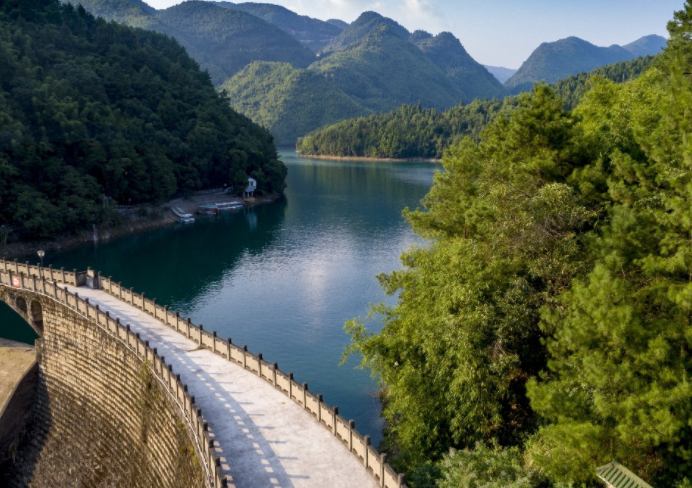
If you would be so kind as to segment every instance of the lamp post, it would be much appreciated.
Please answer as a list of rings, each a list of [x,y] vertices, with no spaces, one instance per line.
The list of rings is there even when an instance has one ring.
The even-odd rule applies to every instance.
[[[41,260],[41,265],[43,268],[43,259],[45,255],[45,251],[43,250],[39,250],[38,249],[37,254]]]

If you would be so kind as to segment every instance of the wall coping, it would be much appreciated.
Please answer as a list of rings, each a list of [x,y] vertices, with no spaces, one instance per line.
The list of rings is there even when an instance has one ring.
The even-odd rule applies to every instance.
[[[315,395],[308,390],[308,384],[295,381],[293,374],[281,371],[276,362],[271,364],[264,359],[261,353],[256,355],[249,352],[247,346],[240,347],[232,343],[231,339],[220,338],[215,331],[207,331],[200,325],[193,324],[190,318],[184,319],[179,312],[171,312],[168,307],[157,303],[155,299],[146,298],[144,293],[139,294],[108,277],[104,277],[90,268],[85,271],[57,269],[0,259],[0,284],[12,288],[12,279],[19,280],[22,287],[56,299],[56,295],[46,294],[44,289],[61,290],[75,303],[73,309],[93,320],[96,316],[96,324],[102,327],[99,317],[105,315],[106,330],[128,344],[131,333],[129,329],[78,297],[57,286],[61,283],[78,287],[87,285],[99,289],[120,300],[141,310],[199,345],[253,373],[270,384],[311,414],[315,420],[337,437],[371,474],[382,488],[407,488],[404,482],[404,475],[396,473],[386,461],[386,454],[378,452],[371,444],[369,435],[364,436],[356,430],[353,420],[345,420],[338,412],[338,406],[331,407],[324,402],[321,394]],[[199,452],[209,451],[205,467],[214,483],[219,478],[218,485],[212,484],[214,488],[225,486],[226,481],[221,479],[218,459],[210,448],[203,450]],[[204,439],[203,447],[214,441],[207,435],[208,430],[203,430],[200,439]],[[194,404],[194,399],[187,394],[187,386],[180,384],[184,391],[184,398]],[[165,365],[154,349],[151,356]],[[168,380],[174,375],[170,365],[166,369],[169,373]],[[143,343],[137,334],[135,340]],[[148,343],[142,346],[149,350]],[[169,391],[172,395],[179,390]],[[121,334],[127,334],[124,340]],[[199,418],[203,420],[199,410]]]

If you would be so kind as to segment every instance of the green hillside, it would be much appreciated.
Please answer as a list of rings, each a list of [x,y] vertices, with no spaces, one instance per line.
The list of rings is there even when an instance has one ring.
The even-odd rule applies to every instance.
[[[405,105],[392,112],[346,120],[313,132],[299,140],[297,149],[300,153],[308,155],[327,155],[341,157],[404,158],[437,159],[441,158],[445,149],[466,136],[477,138],[483,128],[501,112],[506,105],[510,106],[512,102],[510,97],[505,103],[495,100],[474,101],[468,105],[460,105],[443,112],[432,109],[424,109],[419,105]]]
[[[144,28],[150,28],[157,23],[154,17],[156,10],[140,0],[68,0],[64,3],[70,3],[74,5],[82,5],[86,10],[94,15],[135,27]]]
[[[75,4],[82,4],[90,13],[131,26],[144,28],[166,34],[180,42],[203,69],[208,71],[215,85],[219,85],[250,63],[257,60],[287,62],[300,67],[306,67],[316,58],[313,53],[290,35],[278,27],[260,18],[240,10],[233,10],[202,1],[188,1],[164,10],[156,11],[140,0],[69,0]]]
[[[544,81],[551,84],[572,74],[591,71],[601,66],[635,58],[636,56],[629,51],[619,46],[599,47],[576,37],[571,37],[554,42],[541,44],[522,65],[518,71],[504,85],[513,93],[530,90],[535,82]]]
[[[68,4],[63,6],[55,0],[25,0],[0,4],[0,214],[0,225],[23,225],[29,237],[53,237],[87,228],[112,216],[103,207],[103,196],[121,204],[163,201],[175,195],[206,188],[237,184],[249,174],[255,176],[263,192],[281,191],[287,169],[278,161],[271,134],[232,110],[216,92],[208,77],[177,42],[155,33],[106,22]]]
[[[574,109],[583,98],[591,87],[590,80],[595,77],[606,79],[619,83],[623,83],[637,77],[650,67],[656,58],[652,56],[640,57],[632,60],[604,66],[587,73],[581,73],[559,80],[555,85],[555,91],[557,96],[564,100],[566,109],[570,110]]]
[[[243,113],[253,113],[253,120],[270,130],[279,145],[294,145],[296,140],[311,129],[334,123],[346,117],[350,118],[369,114],[372,112],[360,104],[322,76],[309,70],[295,68],[286,63],[254,62],[246,67],[232,79],[221,86],[226,92],[233,108]]]
[[[209,69],[213,83],[219,85],[254,60],[289,62],[297,66],[306,67],[313,61],[314,55],[289,35],[274,25],[247,13],[219,7],[204,1],[188,1],[157,13],[156,18],[161,26],[160,30],[178,39],[193,57],[199,61],[203,68]]]
[[[462,97],[461,91],[415,46],[399,36],[395,29],[386,24],[382,24],[357,44],[352,44],[350,49],[333,53],[312,64],[308,69],[333,81],[335,85],[367,107],[375,111],[385,111],[394,109],[402,104],[421,102],[424,106],[442,108],[455,105]]]
[[[346,27],[323,51],[325,53],[343,51],[348,49],[355,45],[359,44],[368,36],[384,25],[390,27],[390,32],[403,39],[409,39],[410,33],[406,29],[395,21],[385,17],[375,12],[369,11],[363,13],[353,22]]]
[[[446,148],[453,146],[466,136],[477,139],[484,128],[502,113],[507,114],[519,103],[519,96],[510,96],[501,101],[474,101],[467,105],[463,104],[442,112],[432,109],[425,110],[420,106],[403,106],[391,112],[352,119],[313,131],[298,141],[297,150],[303,154],[360,157],[395,158],[441,158]],[[565,108],[569,110],[575,108],[591,87],[591,80],[596,77],[622,83],[635,78],[648,69],[656,58],[650,56],[603,67],[588,73],[573,75],[559,81],[554,87],[555,95],[564,101]]]
[[[278,27],[292,36],[304,46],[315,52],[319,52],[338,35],[342,32],[346,25],[335,24],[305,16],[299,15],[282,6],[265,3],[255,3],[249,2],[236,4],[224,1],[213,2],[220,7],[243,11],[260,18]]]
[[[466,51],[459,40],[450,33],[444,31],[436,36],[421,32],[417,32],[417,37],[413,43],[451,80],[462,93],[462,101],[467,103],[475,99],[502,98],[507,94],[503,85],[483,66],[474,60]]]

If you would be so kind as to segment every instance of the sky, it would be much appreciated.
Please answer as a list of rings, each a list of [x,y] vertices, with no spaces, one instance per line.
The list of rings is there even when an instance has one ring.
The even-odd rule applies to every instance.
[[[372,10],[395,20],[410,30],[422,29],[434,34],[447,30],[459,38],[468,52],[481,64],[517,68],[543,42],[549,42],[572,36],[577,36],[599,46],[629,43],[645,35],[656,34],[667,37],[666,25],[675,11],[682,9],[685,0],[273,0],[265,3],[278,4],[300,14],[324,20],[336,18],[352,23],[363,11]],[[176,0],[144,0],[157,9],[165,8],[181,2]]]

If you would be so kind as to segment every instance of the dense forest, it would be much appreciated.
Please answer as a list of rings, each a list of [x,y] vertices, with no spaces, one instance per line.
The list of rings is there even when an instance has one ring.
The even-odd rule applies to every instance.
[[[421,209],[404,212],[416,233],[428,242],[403,253],[403,269],[378,277],[385,292],[399,296],[395,306],[375,305],[370,314],[384,323],[380,333],[371,332],[360,319],[345,324],[353,342],[347,352],[362,357],[362,365],[379,377],[386,428],[383,445],[394,468],[405,471],[410,487],[475,488],[601,487],[595,469],[616,459],[657,488],[689,488],[692,484],[692,324],[692,254],[689,241],[692,230],[692,121],[689,114],[692,103],[692,1],[688,0],[670,23],[668,48],[641,76],[622,84],[596,77],[576,109],[568,111],[552,86],[540,85],[516,99],[517,107],[488,125],[477,140],[465,138],[444,153],[444,172],[438,173]]]
[[[440,159],[446,148],[455,145],[466,136],[477,140],[482,130],[500,114],[506,114],[518,105],[518,96],[496,100],[476,100],[467,105],[463,104],[442,112],[432,109],[424,109],[419,105],[403,106],[391,112],[350,119],[315,131],[298,140],[297,149],[301,154],[318,155],[329,155],[342,157],[407,158]],[[561,80],[554,87],[556,93],[564,102],[566,109],[572,109],[577,105],[591,86],[593,78],[602,78],[621,83],[639,76],[655,59],[649,56],[602,67],[590,73],[584,73]]]
[[[278,160],[271,134],[230,109],[227,100],[218,95],[210,81],[178,43],[162,35],[109,23],[70,5],[62,5],[55,0],[26,0],[0,3],[0,193],[0,226],[23,225],[31,237],[53,237],[80,230],[106,217],[102,203],[106,197],[111,203],[132,204],[163,201],[173,196],[200,189],[245,183],[248,174],[255,177],[262,192],[281,191],[287,168]]]

